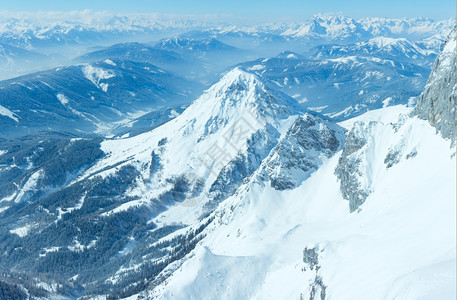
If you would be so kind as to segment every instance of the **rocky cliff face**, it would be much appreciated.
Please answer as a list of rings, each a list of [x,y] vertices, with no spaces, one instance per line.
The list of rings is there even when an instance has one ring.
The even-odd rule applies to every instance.
[[[368,182],[365,180],[366,176],[362,166],[367,157],[365,155],[369,138],[372,134],[375,125],[373,121],[367,124],[360,122],[356,122],[348,134],[346,140],[344,147],[337,166],[335,170],[335,174],[340,181],[340,189],[344,198],[349,201],[350,211],[351,212],[355,211],[359,206],[363,204],[370,193],[370,188]]]
[[[452,140],[454,145],[456,138],[456,28],[449,34],[447,39],[443,46],[443,51],[436,59],[431,73],[424,90],[420,96],[414,112],[419,118],[426,120],[439,131],[444,138],[448,138]]]
[[[271,186],[277,190],[291,189],[297,187],[322,165],[323,160],[330,157],[341,148],[344,140],[344,129],[330,122],[308,113],[297,118],[284,137],[274,148],[262,166],[262,170],[270,182]]]

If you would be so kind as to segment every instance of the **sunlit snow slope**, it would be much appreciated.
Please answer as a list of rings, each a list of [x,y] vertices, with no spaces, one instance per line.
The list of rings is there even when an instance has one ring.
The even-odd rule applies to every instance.
[[[164,285],[155,289],[149,296],[167,299],[299,299],[300,295],[309,300],[312,289],[321,281],[327,299],[375,299],[417,299],[418,297],[448,299],[455,297],[455,196],[455,159],[447,141],[442,139],[425,121],[404,117],[409,110],[401,106],[370,112],[357,120],[366,123],[375,120],[377,128],[371,142],[376,145],[366,159],[371,167],[368,176],[373,178],[372,187],[373,191],[359,213],[349,213],[347,202],[341,197],[340,186],[334,173],[339,154],[333,157],[299,187],[294,190],[279,192],[266,185],[256,176],[235,196],[227,200],[215,214],[217,217],[210,232],[193,253]],[[418,152],[415,157],[407,159],[407,152],[402,152],[406,156],[397,164],[387,169],[384,159],[390,148],[400,145],[406,151],[413,149]],[[303,252],[306,247],[310,249],[316,247],[318,269],[310,270],[310,265],[304,262]]]

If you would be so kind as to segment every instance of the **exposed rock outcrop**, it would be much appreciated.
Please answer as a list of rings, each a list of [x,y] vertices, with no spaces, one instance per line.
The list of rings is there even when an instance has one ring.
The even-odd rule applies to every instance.
[[[282,190],[295,188],[310,176],[313,172],[317,170],[322,163],[323,159],[333,156],[342,146],[344,139],[344,129],[331,122],[308,113],[298,118],[297,118],[284,137],[272,151],[262,166],[262,170],[269,180],[272,187],[278,190]]]
[[[374,122],[364,123],[360,122],[356,122],[353,127],[347,135],[345,144],[337,166],[335,170],[335,174],[340,182],[340,189],[344,198],[349,200],[350,212],[357,210],[359,206],[363,204],[370,193],[370,188],[363,179],[364,179],[365,175],[361,168],[364,158],[363,151],[361,151],[367,143],[375,124]]]
[[[430,124],[436,128],[444,138],[450,138],[455,145],[456,135],[456,28],[449,34],[447,39],[443,46],[443,51],[436,59],[431,73],[424,89],[418,100],[417,105],[414,111],[415,115],[422,119],[428,120]]]

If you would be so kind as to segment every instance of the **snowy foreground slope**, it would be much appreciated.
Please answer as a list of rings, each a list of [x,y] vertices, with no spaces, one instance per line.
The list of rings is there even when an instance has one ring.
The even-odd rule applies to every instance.
[[[367,295],[372,299],[411,299],[435,297],[442,299],[455,298],[455,160],[448,142],[439,137],[425,121],[407,117],[408,108],[393,107],[368,113],[354,120],[374,127],[370,142],[375,145],[367,155],[368,178],[373,191],[359,213],[349,214],[347,202],[343,199],[335,172],[340,153],[325,162],[320,169],[296,189],[280,192],[268,186],[256,175],[214,213],[215,219],[208,229],[208,235],[166,283],[147,295],[165,299],[298,299],[302,294],[305,299],[311,298],[312,290],[319,288],[328,299],[366,299]],[[399,163],[387,169],[384,159],[392,147],[402,148]],[[315,263],[304,263],[304,248],[316,250]],[[418,154],[414,157],[406,158],[413,149]],[[343,124],[350,128],[352,123]]]
[[[455,150],[450,140],[441,138],[443,127],[431,127],[436,123],[425,120],[420,111],[433,96],[433,86],[443,84],[440,78],[454,77],[448,84],[454,85],[445,97],[439,97],[438,101],[455,101],[455,74],[434,79],[434,68],[425,93],[419,99],[418,108],[397,106],[379,109],[339,124],[348,130],[344,148],[331,158],[324,158],[323,166],[295,188],[282,190],[273,187],[272,181],[264,176],[262,166],[230,197],[219,205],[209,218],[211,222],[203,232],[205,236],[190,254],[166,268],[162,273],[167,279],[157,286],[141,294],[139,298],[158,299],[388,299],[456,299],[456,230]],[[438,57],[437,62],[453,53],[453,59],[446,59],[447,64],[455,64],[455,52],[448,51]],[[291,159],[287,156],[277,153],[284,166]],[[455,30],[445,47],[455,43]],[[455,111],[452,119],[449,126],[455,125]]]

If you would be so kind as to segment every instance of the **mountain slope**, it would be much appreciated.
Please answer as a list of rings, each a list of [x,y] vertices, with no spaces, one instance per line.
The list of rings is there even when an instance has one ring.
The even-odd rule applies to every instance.
[[[0,143],[0,176],[2,184],[0,206],[3,247],[8,250],[0,258],[0,264],[11,277],[25,276],[50,285],[58,283],[64,287],[73,286],[77,295],[116,295],[129,296],[146,289],[149,282],[163,282],[162,269],[178,261],[191,251],[204,236],[203,231],[211,221],[208,217],[220,203],[235,192],[250,175],[262,168],[275,187],[275,182],[290,182],[290,174],[280,169],[283,161],[276,153],[283,156],[291,144],[304,154],[296,158],[307,164],[308,168],[298,168],[304,179],[315,171],[324,161],[342,146],[343,129],[315,115],[303,113],[292,98],[274,90],[253,74],[238,68],[228,73],[176,118],[153,130],[127,139],[100,140],[96,139],[78,139],[62,136],[48,140],[38,137],[30,143],[9,141]],[[48,293],[70,295],[63,287]],[[47,279],[36,277],[43,272],[55,274]],[[263,161],[268,161],[265,168],[260,167]],[[292,181],[287,188],[299,183]]]
[[[128,43],[123,43],[115,44],[105,49],[90,52],[76,58],[75,61],[80,62],[95,62],[107,59],[119,59],[152,64],[165,69],[171,68],[175,68],[180,65],[188,63],[177,53],[163,49],[158,49],[141,43],[133,42]]]
[[[0,45],[0,70],[2,73],[0,79],[9,78],[20,75],[22,73],[26,70],[30,70],[39,68],[44,66],[52,60],[51,58],[36,52],[13,46],[4,43]]]
[[[419,95],[422,90],[429,72],[426,68],[410,63],[404,63],[388,59],[382,59],[375,56],[348,56],[317,60],[293,56],[285,57],[277,57],[252,61],[240,65],[275,83],[278,89],[296,99],[303,107],[320,113],[337,120],[344,120],[361,114],[370,110],[397,104],[406,104]]]
[[[455,99],[455,50],[447,44],[445,54],[441,55],[414,112],[411,107],[429,71],[415,64],[376,57],[347,56],[316,61],[286,50],[275,58],[246,63],[246,68],[233,68],[189,106],[186,101],[196,85],[144,61],[164,59],[179,68],[185,64],[143,44],[119,44],[99,56],[100,60],[14,79],[0,86],[5,93],[0,102],[1,128],[28,129],[21,121],[33,122],[37,131],[44,121],[52,125],[44,131],[16,139],[0,138],[0,279],[0,288],[22,296],[25,291],[32,297],[50,298],[209,299],[366,299],[455,298],[455,151],[447,138],[455,138],[455,116],[450,106]],[[416,25],[432,26],[428,20],[379,20],[363,24],[350,18],[317,16],[310,30],[300,36],[282,35],[289,25],[246,27],[218,27],[188,34],[250,44],[271,51],[284,46],[334,38],[347,45],[373,34],[368,26],[386,22],[382,27],[417,30]],[[122,135],[112,138],[75,137],[81,131]],[[110,32],[128,21],[119,17],[118,23],[106,25]],[[211,69],[206,57],[191,62]],[[203,46],[203,53],[219,43],[202,44],[201,39],[195,45]],[[374,47],[382,48],[383,39],[374,39]],[[110,55],[128,56],[134,60],[115,59]],[[56,28],[57,37],[71,27]],[[79,35],[69,30],[69,42]],[[284,91],[302,101],[301,106]],[[407,102],[409,107],[392,105]],[[330,117],[345,121],[336,124]]]
[[[109,134],[111,129],[116,126],[116,122],[133,119],[137,116],[158,108],[174,106],[188,103],[198,85],[166,72],[150,64],[119,60],[106,60],[96,63],[84,64],[54,69],[0,82],[0,120],[3,129],[0,136],[5,137],[15,137],[40,131],[63,131],[75,134],[90,135],[96,133]]]
[[[296,188],[288,191],[277,191],[265,184],[263,177],[255,176],[232,197],[222,203],[215,213],[213,222],[207,227],[206,236],[191,255],[169,270],[173,275],[141,297],[152,299],[175,299],[212,298],[223,294],[227,299],[250,298],[275,299],[281,298],[340,299],[362,299],[369,293],[372,299],[394,298],[413,299],[435,295],[445,298],[455,297],[455,203],[455,159],[447,141],[441,139],[425,121],[407,117],[411,109],[393,107],[371,112],[344,124],[349,129],[355,121],[378,127],[377,131],[368,131],[370,148],[377,144],[375,151],[366,152],[368,163],[365,176],[373,179],[370,186],[372,191],[359,213],[350,214],[347,205],[343,199],[335,171],[340,153],[326,160],[316,173]],[[398,160],[390,167],[385,160],[390,149],[399,149]],[[417,155],[409,155],[413,148]]]
[[[186,52],[190,55],[200,56],[208,53],[215,52],[231,52],[237,50],[236,48],[221,42],[216,39],[212,38],[205,40],[196,40],[188,38],[178,37],[174,37],[172,38],[164,39],[160,41],[155,45],[156,47],[173,51]]]
[[[257,150],[249,148],[259,143],[272,143],[280,133],[279,130],[284,122],[291,122],[291,118],[299,112],[294,100],[269,88],[254,75],[238,68],[228,73],[216,84],[209,89],[177,118],[151,132],[133,138],[127,142],[112,140],[101,144],[105,153],[109,153],[109,157],[91,168],[87,174],[95,173],[128,157],[131,162],[139,161],[137,168],[144,170],[142,165],[151,161],[151,150],[156,155],[160,166],[157,170],[157,174],[142,171],[145,180],[149,178],[154,186],[167,187],[179,177],[183,177],[188,183],[190,190],[205,182],[204,191],[208,191],[212,183],[224,166],[239,155],[245,155],[250,151]],[[148,184],[140,188],[136,193],[143,194],[153,187]],[[259,135],[260,139],[254,140],[250,145],[248,141],[254,134]],[[200,197],[206,199],[204,192]]]
[[[166,280],[151,285],[150,290],[140,294],[139,299],[208,299],[223,296],[227,299],[251,298],[268,299],[302,298],[311,299],[364,299],[369,295],[373,299],[455,298],[456,230],[455,149],[449,147],[450,141],[441,137],[428,122],[417,117],[411,107],[395,106],[372,111],[339,124],[349,130],[342,151],[323,160],[322,166],[306,180],[286,190],[269,185],[261,167],[229,198],[220,204],[205,222],[211,221],[203,231],[204,237],[190,254],[176,264],[168,266],[162,273]],[[437,59],[437,66],[443,57],[443,72],[432,72],[428,82],[430,90],[435,86],[447,85],[454,72],[452,55],[445,50]],[[455,95],[455,80],[436,98],[436,93],[424,93],[421,99],[422,109],[426,104],[441,107]],[[285,164],[296,162],[295,156],[282,151],[277,153]]]
[[[375,37],[365,41],[354,44],[342,46],[338,45],[323,45],[315,47],[311,49],[312,57],[319,58],[334,58],[348,56],[362,56],[377,57],[383,59],[388,59],[400,62],[411,63],[422,66],[428,66],[432,64],[436,56],[432,51],[422,49],[415,43],[403,38]]]

